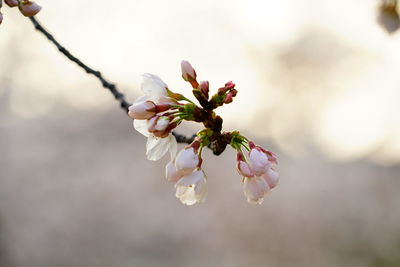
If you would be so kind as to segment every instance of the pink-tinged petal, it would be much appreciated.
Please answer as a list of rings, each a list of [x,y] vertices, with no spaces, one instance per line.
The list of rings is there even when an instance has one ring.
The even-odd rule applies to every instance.
[[[247,198],[248,202],[252,204],[260,204],[263,202],[265,194],[270,190],[269,186],[268,185],[264,179],[258,176],[250,178],[245,178],[244,181],[244,193]]]
[[[239,174],[245,177],[253,177],[254,175],[254,174],[250,167],[248,163],[244,161],[238,161],[237,167]]]
[[[168,152],[170,139],[168,138],[159,138],[155,137],[151,134],[148,138],[146,148],[147,152],[146,153],[148,159],[151,160],[156,161],[160,159]]]
[[[271,190],[272,189],[278,184],[279,180],[279,176],[278,172],[271,168],[262,176],[269,186]]]
[[[156,114],[155,110],[156,106],[154,102],[150,101],[145,101],[141,102],[135,103],[129,107],[128,116],[134,119],[144,120],[150,118]]]
[[[155,128],[156,131],[162,131],[166,130],[169,124],[170,120],[167,116],[163,116],[159,117],[156,123]]]
[[[183,177],[183,174],[177,171],[173,161],[170,161],[166,166],[166,179],[171,182],[176,182]]]
[[[148,132],[152,132],[156,131],[156,128],[155,128],[157,120],[158,120],[159,116],[153,116],[153,117],[147,120],[147,130]]]
[[[255,175],[259,176],[265,173],[271,166],[271,164],[268,159],[267,155],[263,152],[255,148],[250,151],[249,156],[249,163],[251,168]]]
[[[188,148],[186,148],[180,151],[176,157],[175,161],[175,165],[177,169],[177,170],[181,170],[187,172],[192,172],[197,166],[199,162],[199,157],[192,147]]]
[[[165,96],[160,96],[158,99],[158,104],[165,105],[172,105],[177,104],[177,101],[175,99]]]
[[[182,76],[185,81],[189,81],[195,79],[196,79],[196,73],[194,69],[188,61],[184,60],[182,60],[181,63]]]
[[[142,75],[143,77],[143,81],[141,87],[141,88],[145,95],[149,97],[152,101],[158,102],[158,99],[162,96],[167,96],[167,89],[166,91],[167,86],[158,76],[151,74],[147,73]]]
[[[133,123],[133,125],[135,129],[136,130],[143,135],[147,137],[149,137],[150,133],[148,131],[147,120],[134,120]]]

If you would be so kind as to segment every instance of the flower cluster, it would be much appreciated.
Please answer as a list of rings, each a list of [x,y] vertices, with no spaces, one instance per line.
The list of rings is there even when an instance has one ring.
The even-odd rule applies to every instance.
[[[247,159],[241,151],[237,153],[237,169],[239,174],[243,176],[244,190],[245,195],[247,198],[248,202],[256,204],[261,204],[266,193],[267,193],[277,185],[279,176],[276,170],[277,158],[275,154],[256,145],[251,141],[249,142],[250,150],[247,155]]]
[[[20,11],[24,16],[31,17],[35,15],[41,10],[41,6],[32,1],[26,0],[4,0],[5,3],[10,7],[18,7]],[[2,0],[0,0],[0,24],[2,23],[3,17],[1,10],[2,4]]]
[[[182,61],[181,66],[183,79],[191,84],[193,94],[200,105],[196,104],[181,94],[172,92],[168,87],[158,76],[151,74],[144,74],[141,88],[144,95],[136,100],[129,108],[128,114],[133,120],[134,129],[147,137],[146,153],[149,160],[158,160],[169,152],[171,157],[170,161],[166,166],[166,180],[175,183],[176,197],[184,204],[189,205],[204,202],[207,192],[207,178],[202,167],[202,150],[206,147],[210,148],[216,156],[221,154],[228,144],[237,151],[237,169],[242,178],[244,193],[249,203],[256,204],[261,204],[266,194],[278,184],[278,174],[276,170],[277,158],[275,154],[256,145],[237,131],[227,132],[222,132],[222,118],[216,114],[214,110],[222,105],[231,103],[238,92],[235,88],[235,84],[230,80],[213,95],[209,96],[209,81],[197,81],[197,74],[188,61]],[[172,135],[172,131],[184,120],[197,122],[204,124],[204,129],[198,132],[192,142],[177,154],[177,139]]]

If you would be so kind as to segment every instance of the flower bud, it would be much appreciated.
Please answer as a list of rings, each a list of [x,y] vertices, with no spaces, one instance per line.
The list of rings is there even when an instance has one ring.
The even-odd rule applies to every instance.
[[[196,79],[196,73],[194,69],[188,61],[182,60],[181,63],[182,76],[184,80],[189,82]]]
[[[0,24],[1,24],[3,20],[3,16],[1,12],[0,13]]]
[[[185,172],[191,172],[198,166],[199,162],[199,157],[197,153],[195,151],[193,147],[189,147],[184,149],[180,151],[176,157],[175,161],[175,165],[177,170],[181,170]]]
[[[201,81],[199,87],[199,88],[202,93],[206,98],[207,100],[209,97],[209,82],[207,81]]]
[[[19,4],[19,9],[20,11],[24,16],[31,17],[35,15],[41,10],[41,6],[32,1],[20,1]]]
[[[233,95],[230,91],[230,93],[228,93],[225,97],[223,102],[226,104],[228,104],[232,102],[233,100]]]
[[[155,125],[155,130],[158,131],[162,131],[166,130],[170,122],[170,121],[169,117],[165,116],[162,116],[158,118]]]
[[[238,152],[237,157],[237,169],[239,173],[239,174],[245,177],[253,177],[254,175],[254,174],[249,165],[245,160],[242,152]]]
[[[271,167],[271,163],[270,163],[266,154],[256,147],[252,149],[251,150],[249,154],[249,160],[250,166],[255,175],[259,176],[263,174]]]
[[[154,110],[155,110],[156,106],[154,102],[150,101],[145,101],[141,102],[135,103],[129,107],[128,116],[134,119],[145,120],[143,119],[148,119],[155,115],[156,114]]]
[[[218,89],[218,95],[222,96],[229,90],[225,87],[222,87]]]
[[[229,90],[233,89],[235,86],[235,84],[231,81],[230,81],[225,84],[225,88]]]
[[[5,3],[10,7],[15,7],[19,5],[19,1],[15,0],[5,0]]]

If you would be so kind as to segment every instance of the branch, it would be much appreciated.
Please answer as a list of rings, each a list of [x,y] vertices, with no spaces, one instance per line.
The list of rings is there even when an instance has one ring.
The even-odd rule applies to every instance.
[[[117,101],[119,101],[121,107],[127,112],[129,107],[131,104],[126,101],[123,94],[118,90],[115,84],[111,83],[105,79],[102,75],[100,71],[96,71],[85,64],[80,60],[74,56],[54,38],[53,35],[48,32],[34,17],[29,17],[34,26],[36,30],[37,30],[47,37],[46,38],[56,46],[58,50],[70,60],[75,63],[89,74],[93,75],[101,81],[103,88],[109,89]]]
[[[127,114],[129,106],[131,106],[131,103],[127,102],[123,93],[120,92],[115,84],[110,82],[103,77],[100,71],[95,70],[91,68],[84,63],[72,54],[54,38],[54,36],[47,31],[38,21],[35,17],[29,17],[36,30],[40,32],[52,43],[56,46],[59,51],[71,61],[75,63],[89,74],[94,76],[101,82],[102,86],[110,91],[116,100],[120,103],[120,106]],[[195,134],[191,137],[187,137],[183,135],[179,134],[175,132],[172,132],[178,143],[186,143],[190,144],[194,140]]]

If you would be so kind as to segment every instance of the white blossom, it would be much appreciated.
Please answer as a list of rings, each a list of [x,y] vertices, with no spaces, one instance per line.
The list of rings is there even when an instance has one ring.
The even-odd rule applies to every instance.
[[[145,120],[135,119],[133,122],[134,128],[140,133],[147,137],[146,152],[147,158],[154,161],[158,160],[164,156],[169,150],[171,154],[176,154],[177,147],[177,143],[175,138],[170,134],[164,137],[157,137],[153,134],[148,131],[149,126],[148,123],[149,120]],[[143,74],[143,80],[141,88],[145,95],[138,99],[135,103],[141,103],[145,101],[151,101],[157,104],[161,102],[164,103],[168,101],[167,92],[167,86],[158,76],[151,74],[145,73],[147,74]],[[156,127],[160,129],[164,127],[166,120],[162,119]]]
[[[184,176],[175,184],[176,192],[176,196],[183,204],[187,205],[191,205],[204,202],[207,192],[207,182],[203,170],[197,170],[190,174],[191,175]]]

